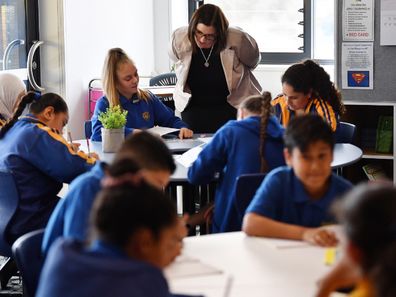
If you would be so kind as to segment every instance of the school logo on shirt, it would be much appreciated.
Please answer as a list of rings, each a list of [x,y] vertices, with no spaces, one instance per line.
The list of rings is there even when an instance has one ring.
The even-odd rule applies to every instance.
[[[150,119],[150,113],[148,112],[144,112],[143,111],[142,116],[145,121],[149,121]]]

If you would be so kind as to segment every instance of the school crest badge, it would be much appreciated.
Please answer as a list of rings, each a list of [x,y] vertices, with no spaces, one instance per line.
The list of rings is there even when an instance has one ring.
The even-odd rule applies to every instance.
[[[145,121],[149,121],[150,119],[150,113],[148,112],[144,112],[143,111],[142,116]]]

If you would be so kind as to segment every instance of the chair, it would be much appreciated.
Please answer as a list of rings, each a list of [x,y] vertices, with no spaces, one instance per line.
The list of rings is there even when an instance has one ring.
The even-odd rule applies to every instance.
[[[8,228],[10,222],[13,216],[17,209],[19,201],[19,197],[17,189],[11,172],[5,169],[0,169],[0,227],[0,255],[10,257],[12,256],[11,246],[8,242],[5,235]]]
[[[92,124],[91,120],[88,120],[84,122],[84,126],[85,138],[88,139],[91,137],[92,133]]]
[[[338,127],[335,133],[335,137],[336,143],[352,143],[354,139],[356,128],[357,127],[353,124],[345,122],[340,122]]]
[[[234,203],[237,215],[237,220],[241,227],[242,223],[243,217],[248,206],[252,200],[257,190],[261,184],[263,180],[267,173],[255,173],[253,174],[244,174],[239,176],[236,180],[235,200]],[[239,229],[240,231],[240,226]]]
[[[40,275],[44,260],[44,257],[42,256],[41,249],[42,240],[44,233],[45,228],[38,230],[32,231],[22,236],[16,240],[12,247],[13,255],[23,280],[24,292],[23,296],[31,297],[35,296],[35,294],[38,284]]]
[[[165,86],[176,85],[177,79],[175,73],[165,73],[154,77],[150,79],[149,84],[149,86]],[[173,100],[173,96],[163,96],[165,97],[161,97],[162,102],[168,107],[172,109],[174,112],[175,108],[174,102]]]

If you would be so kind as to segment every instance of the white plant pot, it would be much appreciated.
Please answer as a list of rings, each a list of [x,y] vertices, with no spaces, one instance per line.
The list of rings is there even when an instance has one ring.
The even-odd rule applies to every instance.
[[[124,140],[124,128],[116,129],[109,129],[101,128],[102,142],[102,151],[106,153],[114,153],[118,151]]]

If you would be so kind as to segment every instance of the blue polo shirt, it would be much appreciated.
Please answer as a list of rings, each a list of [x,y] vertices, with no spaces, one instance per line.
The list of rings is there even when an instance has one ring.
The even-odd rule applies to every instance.
[[[100,183],[105,174],[106,163],[98,161],[92,170],[76,178],[70,185],[67,195],[58,203],[49,220],[44,235],[42,245],[42,253],[46,255],[50,247],[55,240],[60,237],[64,237],[85,241],[87,238],[89,215],[97,193],[101,190],[101,185]]]
[[[333,202],[352,187],[351,183],[343,178],[332,173],[330,177],[330,183],[327,192],[319,199],[312,200],[309,196],[300,180],[296,177],[292,168],[286,167],[280,167],[269,173],[257,191],[255,196],[247,209],[246,213],[255,213],[280,222],[308,227],[318,227],[326,224],[335,222],[334,216],[329,213],[329,209]]]
[[[125,130],[125,136],[132,132],[134,128],[141,129],[146,129],[151,128],[157,125],[160,126],[174,128],[182,128],[187,127],[187,124],[183,122],[180,118],[175,116],[173,111],[161,102],[159,98],[150,92],[150,97],[148,100],[140,99],[135,95],[130,99],[120,95],[120,104],[122,108],[127,111],[127,120]],[[109,102],[106,97],[102,97],[98,101],[95,107],[94,113],[91,120],[92,122],[92,134],[91,139],[94,141],[101,141],[101,128],[103,127],[98,117],[100,113],[105,112],[109,106]]]

